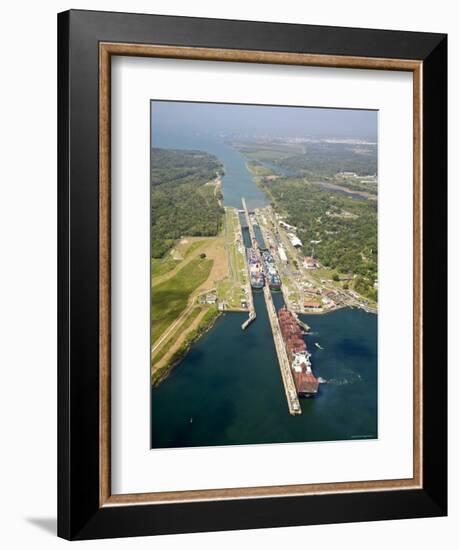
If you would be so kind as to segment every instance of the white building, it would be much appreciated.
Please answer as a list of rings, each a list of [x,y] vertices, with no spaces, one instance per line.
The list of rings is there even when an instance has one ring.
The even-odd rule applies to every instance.
[[[317,269],[319,266],[319,264],[316,259],[311,256],[305,256],[304,259],[303,264],[306,270],[307,269]]]
[[[210,293],[205,296],[205,303],[210,304],[214,304],[217,302],[217,298],[215,294]]]
[[[279,247],[278,249],[278,253],[281,260],[285,263],[288,261],[286,253],[283,247]]]
[[[302,247],[303,245],[301,241],[296,235],[292,233],[288,233],[287,235],[288,235],[290,241],[294,247]]]
[[[296,227],[285,222],[281,220],[279,223],[281,226],[289,230],[294,230],[298,229]]]

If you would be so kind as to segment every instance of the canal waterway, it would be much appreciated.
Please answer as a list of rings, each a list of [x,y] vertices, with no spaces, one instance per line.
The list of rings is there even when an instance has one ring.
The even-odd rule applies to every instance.
[[[248,316],[244,313],[225,313],[217,321],[213,328],[197,342],[164,382],[151,390],[151,446],[155,448],[326,441],[377,438],[377,316],[357,309],[345,309],[322,315],[300,316],[311,328],[311,333],[305,337],[315,374],[327,380],[328,384],[321,384],[319,394],[315,399],[301,399],[302,415],[293,417],[289,414],[266,308],[262,292],[254,292],[257,319],[243,332],[240,325]],[[202,150],[217,156],[224,165],[223,194],[225,204],[241,209],[241,197],[245,197],[250,209],[268,204],[266,195],[254,183],[241,154],[215,136],[153,135],[153,147]],[[283,305],[282,293],[272,293],[276,309]],[[244,243],[250,245],[249,233],[244,229]]]
[[[247,205],[249,209],[266,206],[269,202],[266,194],[255,185],[246,166],[247,159],[238,151],[228,144],[221,138],[213,134],[163,133],[159,129],[158,133],[152,132],[152,143],[153,147],[204,151],[217,157],[224,165],[223,187],[222,189],[224,205],[242,208],[241,197],[245,197]]]

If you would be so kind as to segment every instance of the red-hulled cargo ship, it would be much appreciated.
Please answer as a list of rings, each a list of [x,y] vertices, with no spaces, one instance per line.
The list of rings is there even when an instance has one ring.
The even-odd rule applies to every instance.
[[[312,397],[318,393],[319,383],[311,368],[310,355],[301,334],[301,330],[294,315],[284,306],[278,312],[279,325],[285,344],[297,392],[300,397]]]

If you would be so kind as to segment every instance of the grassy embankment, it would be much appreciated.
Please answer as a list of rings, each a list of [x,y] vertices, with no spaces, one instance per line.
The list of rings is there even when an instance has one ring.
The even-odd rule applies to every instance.
[[[216,282],[225,277],[228,271],[227,261],[224,246],[224,237],[222,233],[216,237],[206,238],[182,238],[162,260],[152,260],[152,383],[156,384],[163,380],[179,360],[186,353],[193,342],[210,327],[218,315],[217,307],[198,303],[198,296],[216,287]]]
[[[179,358],[184,354],[194,338],[189,340],[192,329],[197,330],[202,319],[206,313],[208,308],[197,304],[194,295],[199,287],[208,279],[214,261],[198,257],[185,263],[182,259],[173,261],[181,267],[174,266],[176,271],[170,269],[171,262],[167,267],[169,276],[159,284],[155,284],[155,279],[153,275],[151,300],[152,314],[152,383],[155,384],[165,378]],[[199,248],[196,243],[192,243],[194,249]],[[160,265],[156,272],[161,273]],[[182,346],[187,341],[187,348]]]
[[[189,350],[192,344],[210,329],[220,314],[220,313],[215,305],[203,307],[195,307],[190,315],[179,329],[186,331],[180,339],[178,344],[174,346],[173,351],[165,362],[161,360],[165,357],[164,353],[158,359],[159,366],[152,371],[152,384],[156,385],[166,378],[175,365],[178,363]]]
[[[154,285],[156,280],[177,268],[183,259],[188,257],[195,251],[201,247],[206,241],[203,239],[194,240],[197,238],[188,239],[184,239],[176,244],[176,246],[161,259],[157,258],[152,258],[151,263],[152,266],[151,273],[152,278]]]
[[[152,341],[155,342],[173,322],[175,322],[186,308],[191,295],[200,285],[206,281],[210,273],[213,262],[212,260],[198,258],[191,261],[182,268],[173,276],[157,285],[153,285],[151,303],[152,301]]]
[[[225,213],[224,231],[214,238],[195,239],[187,237],[178,242],[163,259],[152,259],[152,383],[156,384],[163,380],[189,349],[192,343],[211,327],[219,313],[216,306],[198,303],[197,297],[207,290],[216,289],[219,302],[224,302],[227,310],[241,310],[241,299],[245,298],[244,288],[247,284],[244,249],[242,245],[242,235],[237,210],[233,208],[226,208]]]
[[[227,207],[225,210],[224,235],[225,241],[225,247],[227,255],[229,271],[228,276],[217,283],[217,291],[219,300],[225,303],[227,309],[234,310],[241,310],[241,300],[245,298],[244,287],[248,284],[245,266],[245,256],[244,249],[242,245],[242,236],[238,213],[236,209]]]

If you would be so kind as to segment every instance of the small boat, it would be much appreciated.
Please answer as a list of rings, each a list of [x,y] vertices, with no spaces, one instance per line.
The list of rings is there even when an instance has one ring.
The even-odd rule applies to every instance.
[[[193,422],[193,418],[191,416],[190,421],[191,424]]]
[[[315,342],[315,345],[318,349],[322,350],[324,349],[319,343]]]

